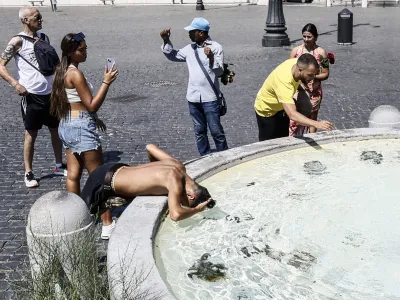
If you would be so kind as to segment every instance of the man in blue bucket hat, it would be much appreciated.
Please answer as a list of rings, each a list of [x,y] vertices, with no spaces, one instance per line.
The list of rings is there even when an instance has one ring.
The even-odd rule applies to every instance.
[[[169,60],[177,62],[187,62],[189,73],[189,78],[186,98],[188,102],[190,115],[194,124],[194,130],[198,151],[202,156],[210,153],[210,146],[207,134],[207,127],[208,127],[215,143],[217,151],[222,151],[228,149],[225,133],[220,121],[220,91],[218,78],[223,72],[223,51],[222,47],[219,43],[212,41],[209,35],[210,24],[205,18],[194,18],[191,24],[183,29],[188,31],[192,43],[178,50],[174,49],[170,39],[171,29],[162,30],[160,34],[164,42],[161,47],[162,51]]]

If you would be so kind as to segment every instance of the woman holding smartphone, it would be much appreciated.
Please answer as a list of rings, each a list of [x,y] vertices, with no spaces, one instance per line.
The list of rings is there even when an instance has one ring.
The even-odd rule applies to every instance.
[[[78,68],[80,63],[85,62],[87,57],[87,47],[84,33],[69,33],[63,39],[61,43],[62,57],[60,63],[57,67],[52,89],[51,102],[51,113],[60,119],[59,132],[60,138],[66,151],[68,176],[67,177],[66,187],[67,191],[80,195],[80,181],[84,166],[89,174],[99,166],[103,164],[103,157],[100,138],[97,132],[96,127],[103,131],[105,130],[105,126],[103,122],[98,119],[96,113],[100,108],[104,101],[110,85],[118,77],[118,71],[113,69],[114,63],[109,71],[105,66],[104,79],[99,90],[95,96],[92,95],[92,85],[87,82],[83,74]],[[111,213],[108,212],[102,215],[103,226],[102,235],[102,239],[108,239],[115,225],[111,217]]]

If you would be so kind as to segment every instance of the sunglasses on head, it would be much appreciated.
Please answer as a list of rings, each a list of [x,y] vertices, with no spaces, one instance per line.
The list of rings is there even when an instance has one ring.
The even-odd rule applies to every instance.
[[[81,32],[77,34],[76,34],[71,38],[70,42],[74,42],[79,43],[83,40],[85,39],[85,35]]]

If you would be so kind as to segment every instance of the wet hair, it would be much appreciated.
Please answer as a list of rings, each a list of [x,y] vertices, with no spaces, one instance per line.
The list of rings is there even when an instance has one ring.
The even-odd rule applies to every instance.
[[[84,40],[79,43],[74,42],[72,38],[77,34],[74,33],[69,33],[65,35],[61,43],[62,56],[60,62],[57,67],[54,77],[50,102],[50,113],[59,119],[59,120],[69,113],[70,107],[65,89],[65,74],[71,62],[71,55],[80,45]]]
[[[308,53],[305,53],[300,56],[297,61],[298,66],[299,66],[302,68],[308,68],[309,66],[313,66],[314,68],[318,70],[319,69],[319,65],[315,57],[312,55]]]
[[[302,30],[302,33],[306,32],[310,32],[315,38],[316,40],[318,36],[318,32],[317,29],[315,25],[311,23],[309,23],[305,25]]]
[[[195,183],[193,189],[194,194],[195,192],[195,199],[194,203],[189,207],[195,207],[201,203],[202,203],[212,198],[210,194],[206,188],[202,186],[197,183]]]

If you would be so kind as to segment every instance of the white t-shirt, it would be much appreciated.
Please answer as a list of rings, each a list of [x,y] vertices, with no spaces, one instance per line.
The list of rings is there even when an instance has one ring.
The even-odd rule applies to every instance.
[[[26,39],[22,38],[22,45],[19,51],[19,55],[15,55],[14,57],[18,75],[18,81],[29,93],[39,95],[47,95],[51,93],[53,81],[53,76],[45,76],[38,71],[30,65],[19,56],[20,55],[30,62],[33,65],[37,68],[39,68],[33,48],[34,44]],[[23,35],[27,36],[24,32],[20,32],[19,35]],[[38,31],[37,36],[40,37],[40,33]]]

